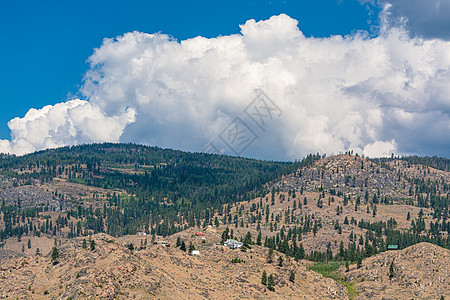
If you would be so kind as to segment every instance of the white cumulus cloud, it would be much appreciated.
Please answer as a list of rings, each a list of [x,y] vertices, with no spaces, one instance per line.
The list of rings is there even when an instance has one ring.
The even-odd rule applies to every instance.
[[[106,39],[89,59],[91,67],[85,76],[82,95],[86,100],[74,100],[37,110],[30,110],[25,117],[10,121],[12,141],[0,141],[0,150],[15,153],[23,153],[45,148],[71,144],[105,141],[134,142],[199,152],[211,141],[226,153],[237,153],[219,137],[237,116],[251,131],[255,140],[238,154],[269,159],[295,159],[312,152],[336,153],[350,149],[370,157],[401,153],[450,155],[450,51],[450,43],[440,39],[411,38],[403,28],[387,27],[375,38],[362,32],[343,37],[309,38],[303,35],[296,20],[282,14],[263,21],[250,20],[240,27],[240,34],[210,38],[199,37],[178,41],[162,33],[151,34],[136,32],[127,33],[114,39]],[[262,89],[279,111],[265,121],[264,126],[258,126],[244,111]]]
[[[9,121],[8,125],[12,133],[11,141],[0,140],[0,151],[8,153],[12,153],[20,155],[42,149],[51,148],[82,143],[102,142],[106,141],[117,142],[125,126],[134,121],[134,110],[128,109],[121,114],[113,117],[109,117],[98,107],[84,100],[75,99],[65,102],[46,106],[41,109],[30,109],[23,118],[15,118]]]

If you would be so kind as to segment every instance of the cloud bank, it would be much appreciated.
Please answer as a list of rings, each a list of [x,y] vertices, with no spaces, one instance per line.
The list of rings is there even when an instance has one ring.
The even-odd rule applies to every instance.
[[[428,39],[438,38],[446,40],[450,40],[450,1],[446,0],[431,0],[427,1],[421,0],[380,0],[378,5],[385,5],[389,3],[390,7],[389,11],[390,15],[389,21],[392,26],[405,25],[409,33],[413,36],[419,36]]]
[[[392,153],[421,154],[450,156],[450,43],[442,39],[424,39],[413,37],[402,27],[386,26],[376,38],[362,32],[343,37],[306,38],[298,28],[298,21],[282,14],[260,22],[250,20],[240,27],[240,34],[210,38],[199,37],[180,41],[162,33],[150,34],[132,31],[114,39],[106,39],[89,59],[90,69],[86,74],[81,92],[83,100],[76,99],[38,110],[32,109],[22,118],[16,118],[7,123],[11,130],[11,140],[0,140],[0,151],[21,154],[51,147],[103,141],[139,143],[192,151],[203,151],[212,140],[221,153],[234,154],[221,137],[236,117],[257,137],[239,154],[252,157],[282,160],[300,158],[309,153],[336,153],[350,149],[371,157],[388,155]],[[244,112],[262,90],[279,109],[280,113],[266,120],[264,127],[259,126]]]

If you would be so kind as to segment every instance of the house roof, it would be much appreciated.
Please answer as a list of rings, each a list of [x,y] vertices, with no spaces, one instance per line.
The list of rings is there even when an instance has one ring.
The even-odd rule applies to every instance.
[[[225,243],[231,243],[238,244],[242,244],[242,243],[236,240],[232,239],[228,239]]]

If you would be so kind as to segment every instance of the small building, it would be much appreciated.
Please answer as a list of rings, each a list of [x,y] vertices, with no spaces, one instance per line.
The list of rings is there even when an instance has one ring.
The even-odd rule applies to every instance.
[[[387,250],[398,250],[398,245],[395,245],[391,244],[393,245],[388,245],[387,248]]]
[[[198,250],[192,250],[191,253],[191,255],[200,255],[200,251]]]
[[[229,249],[233,249],[240,248],[244,244],[236,240],[232,239],[228,239],[228,240],[224,242],[224,246],[231,248]]]
[[[195,235],[198,236],[204,236],[204,233],[200,232],[196,232]]]
[[[144,236],[148,234],[145,232],[137,232],[137,235],[144,235]]]
[[[170,244],[166,241],[158,241],[153,244],[155,244],[161,246],[171,247],[170,246]]]

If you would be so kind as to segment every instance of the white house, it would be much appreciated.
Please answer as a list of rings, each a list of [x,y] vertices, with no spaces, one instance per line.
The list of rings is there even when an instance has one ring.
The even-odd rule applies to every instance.
[[[236,240],[232,239],[228,239],[228,240],[224,242],[224,246],[226,246],[232,249],[239,248],[244,244]]]

